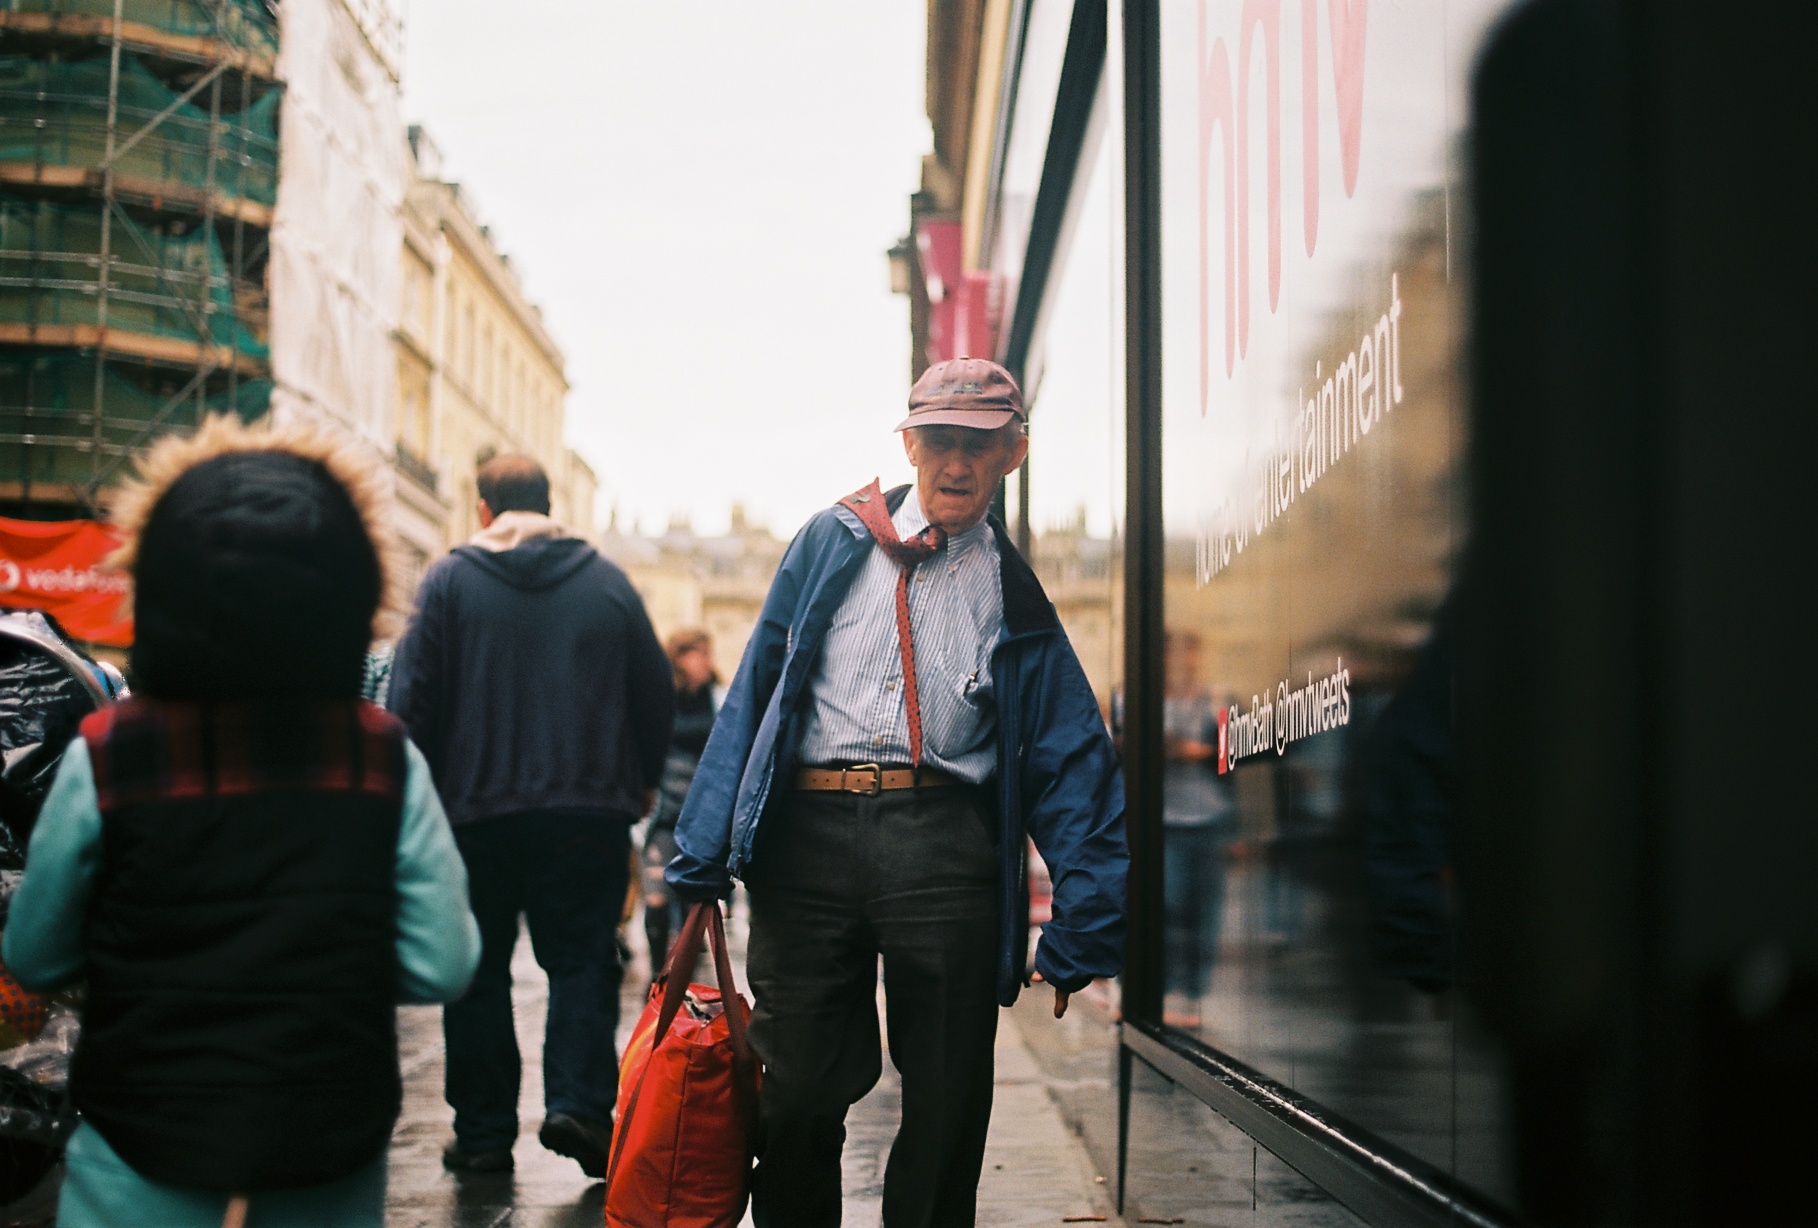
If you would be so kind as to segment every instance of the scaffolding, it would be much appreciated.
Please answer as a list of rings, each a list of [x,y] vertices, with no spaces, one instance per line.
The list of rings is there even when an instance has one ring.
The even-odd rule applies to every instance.
[[[0,0],[0,513],[46,518],[94,515],[102,492],[162,433],[191,430],[210,411],[258,418],[270,404],[268,263],[278,168],[277,16],[264,0]]]

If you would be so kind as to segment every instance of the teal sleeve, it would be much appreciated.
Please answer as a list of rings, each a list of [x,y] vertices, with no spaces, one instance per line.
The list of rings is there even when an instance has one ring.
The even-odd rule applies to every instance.
[[[66,751],[42,807],[28,847],[26,871],[11,900],[0,958],[23,987],[40,992],[59,988],[80,978],[84,969],[84,926],[90,895],[99,866],[102,827],[86,743],[78,737]]]
[[[397,848],[396,882],[399,898],[397,954],[402,974],[400,996],[407,1003],[448,1002],[464,994],[480,959],[479,931],[470,910],[465,867],[431,778],[427,762],[414,743],[408,743],[404,809]]]

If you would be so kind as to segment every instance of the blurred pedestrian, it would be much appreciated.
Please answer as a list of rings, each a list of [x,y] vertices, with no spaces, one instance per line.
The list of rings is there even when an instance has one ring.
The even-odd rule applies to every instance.
[[[543,1054],[545,1116],[538,1138],[547,1149],[576,1160],[588,1176],[603,1176],[617,1086],[616,1032],[622,971],[615,934],[630,875],[629,826],[646,810],[668,746],[673,707],[671,668],[636,592],[622,571],[550,517],[549,479],[534,459],[504,454],[487,461],[477,472],[481,532],[430,567],[422,582],[412,621],[395,654],[389,703],[424,750],[468,867],[472,907],[483,939],[480,966],[468,994],[445,1007],[446,1097],[455,1111],[454,1136],[442,1159],[454,1171],[507,1171],[517,1130],[521,1067],[512,1013],[510,965],[522,917],[550,987]]]
[[[676,692],[675,721],[654,805],[650,813],[643,845],[644,924],[653,975],[663,964],[682,919],[682,905],[664,878],[664,870],[676,853],[675,826],[710,733],[720,701],[719,680],[713,661],[711,638],[704,629],[688,629],[671,634],[665,647],[673,667]]]
[[[1227,776],[1217,774],[1218,720],[1213,698],[1201,674],[1201,640],[1196,632],[1171,630],[1164,634],[1164,694],[1162,708],[1165,763],[1162,788],[1163,855],[1164,1021],[1175,1027],[1198,1028],[1202,1021],[1202,1001],[1208,991],[1218,954],[1225,894],[1225,872],[1236,808]]]
[[[902,1078],[903,1119],[884,1175],[883,1222],[890,1228],[971,1226],[992,1100],[996,1015],[1027,979],[1028,898],[1022,851],[1027,832],[1053,873],[1053,907],[1034,957],[1034,977],[1052,985],[1057,1018],[1075,991],[1120,969],[1124,950],[1124,800],[1116,755],[1088,681],[1039,582],[988,508],[1002,481],[1027,455],[1020,391],[1001,366],[964,358],[932,366],[912,388],[903,441],[917,481],[884,493],[876,482],[813,517],[788,549],[683,808],[669,880],[686,901],[727,896],[734,873],[746,881],[751,905],[748,969],[755,1000],[750,1039],[763,1063],[761,1148],[751,1194],[759,1228],[818,1228],[840,1223],[843,1118],[881,1075],[875,993],[882,955],[892,1060]]]
[[[261,430],[217,417],[190,438],[168,437],[150,452],[113,509],[134,583],[133,698],[89,715],[65,756],[36,825],[4,938],[4,961],[24,985],[46,989],[87,981],[70,1088],[82,1122],[70,1139],[57,1222],[63,1225],[220,1225],[240,1195],[257,1225],[379,1225],[384,1221],[385,1155],[400,1105],[395,1004],[446,1000],[462,993],[478,961],[479,937],[467,907],[464,871],[423,757],[394,718],[358,700],[365,654],[384,595],[386,497],[377,467],[358,445],[303,429]]]

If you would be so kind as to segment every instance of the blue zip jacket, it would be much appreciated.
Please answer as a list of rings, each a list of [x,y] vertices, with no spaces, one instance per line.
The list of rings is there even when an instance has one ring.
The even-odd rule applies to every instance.
[[[993,517],[1001,568],[1004,628],[991,660],[999,724],[996,784],[1001,892],[998,975],[999,1002],[1008,1007],[1027,980],[1028,897],[1025,834],[1031,837],[1048,866],[1053,884],[1052,918],[1043,930],[1033,966],[1047,982],[1068,993],[1121,971],[1125,948],[1125,897],[1128,857],[1124,826],[1124,790],[1117,758],[1086,677],[1036,576]],[[809,688],[828,627],[874,543],[852,511],[837,505],[814,516],[790,544],[705,749],[675,831],[679,851],[666,876],[679,896],[690,901],[726,897],[733,877],[764,852],[757,833],[775,796],[788,789],[811,700]],[[887,505],[894,513],[910,489],[906,485],[886,493]]]

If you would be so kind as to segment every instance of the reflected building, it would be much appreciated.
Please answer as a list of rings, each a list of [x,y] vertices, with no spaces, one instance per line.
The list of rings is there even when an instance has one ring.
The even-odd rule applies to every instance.
[[[1123,654],[1121,563],[1118,541],[1108,536],[1094,536],[1089,527],[1087,510],[1081,505],[1070,522],[1055,523],[1033,535],[1029,549],[1031,563],[1049,597],[1109,721]]]

